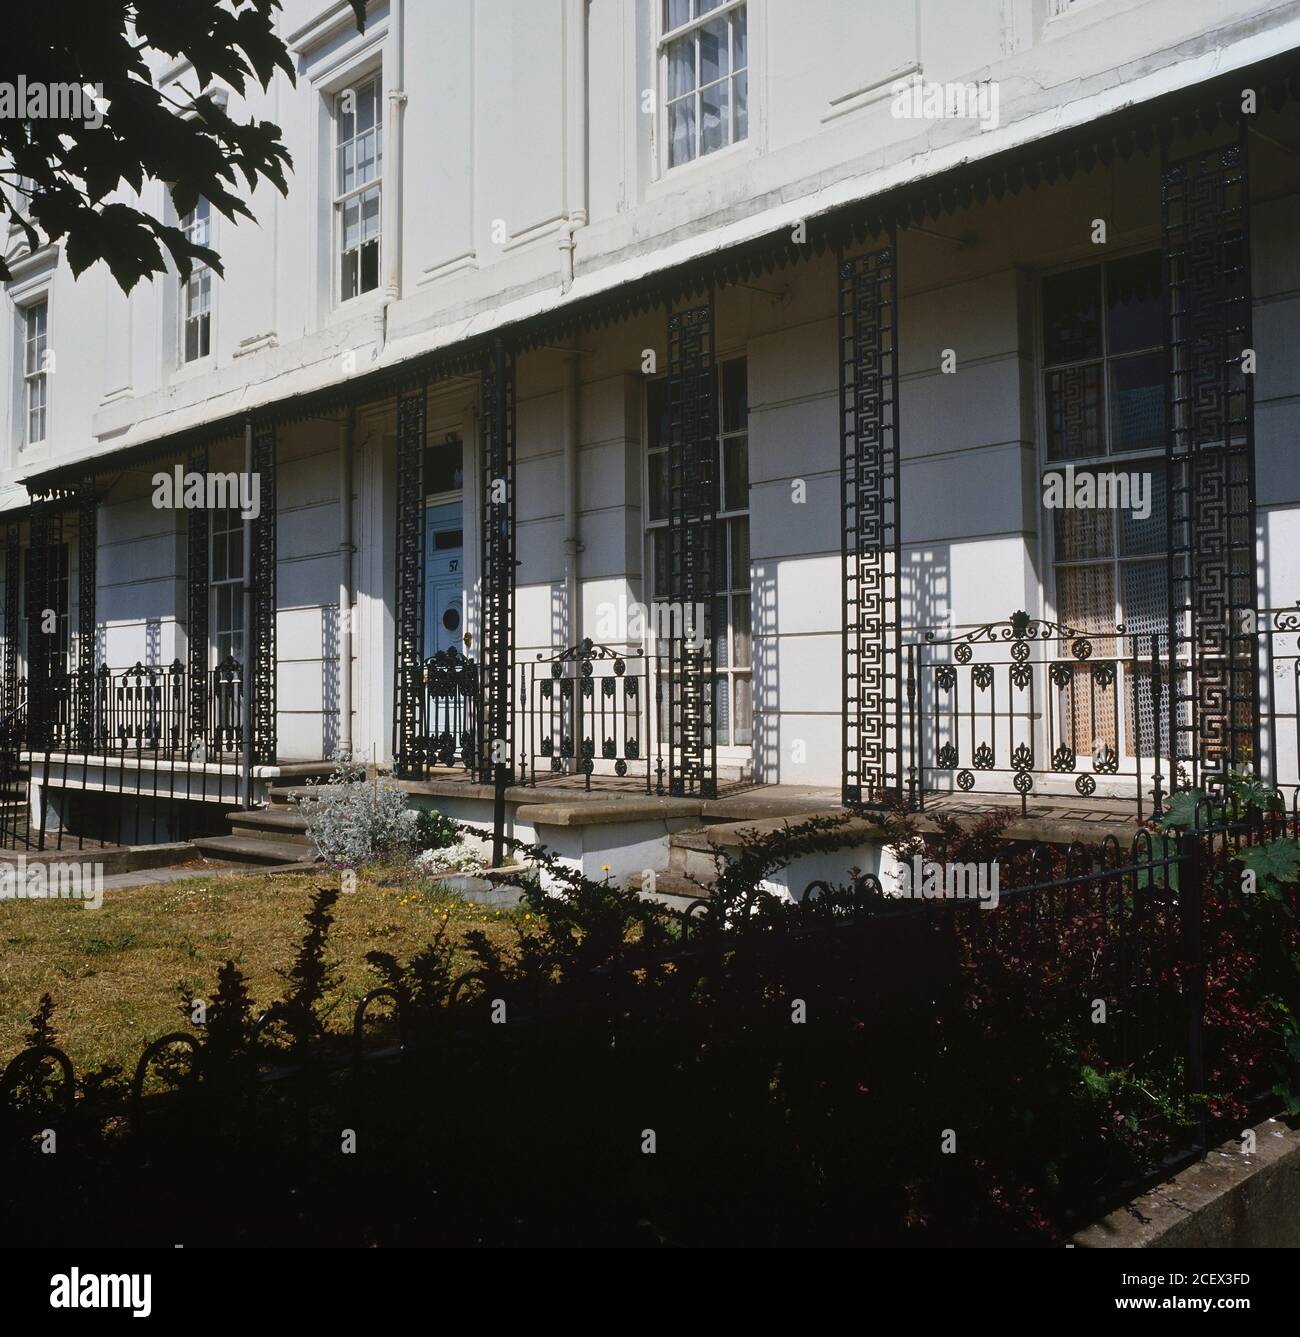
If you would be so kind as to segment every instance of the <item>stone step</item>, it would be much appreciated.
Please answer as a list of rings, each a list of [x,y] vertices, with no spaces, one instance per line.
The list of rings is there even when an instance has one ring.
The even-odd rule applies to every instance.
[[[311,861],[311,851],[297,842],[269,839],[260,836],[238,835],[232,835],[195,838],[189,842],[198,851],[214,859],[239,864],[283,865]]]
[[[239,810],[226,813],[232,835],[298,844],[306,848],[311,847],[306,820],[298,810],[288,807],[281,809],[270,808],[250,811]]]

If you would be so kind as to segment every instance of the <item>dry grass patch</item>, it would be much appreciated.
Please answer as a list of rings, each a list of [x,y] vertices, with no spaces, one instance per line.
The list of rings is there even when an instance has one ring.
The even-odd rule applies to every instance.
[[[0,901],[0,1068],[20,1050],[27,1023],[44,992],[53,995],[56,1032],[79,1073],[107,1062],[132,1071],[145,1045],[168,1031],[187,1028],[180,1007],[180,984],[204,999],[215,989],[218,968],[229,958],[237,962],[259,1009],[284,993],[280,972],[291,966],[312,889],[339,877],[323,871],[309,874],[211,877],[105,892],[103,907],[94,912],[73,901]],[[328,953],[341,978],[331,1022],[335,1028],[348,1027],[356,1000],[380,982],[365,960],[366,953],[382,949],[404,962],[429,943],[446,919],[448,939],[455,943],[477,928],[506,947],[515,940],[514,912],[486,910],[434,894],[408,869],[378,865],[358,871],[356,892],[338,897]]]

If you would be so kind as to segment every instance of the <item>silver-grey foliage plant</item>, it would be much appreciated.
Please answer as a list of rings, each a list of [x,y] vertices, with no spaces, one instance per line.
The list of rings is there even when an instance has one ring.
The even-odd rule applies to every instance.
[[[367,778],[363,768],[342,763],[327,783],[317,786],[311,795],[293,799],[306,820],[308,834],[323,860],[334,865],[356,865],[379,854],[412,850],[417,840],[417,813],[407,806],[406,796],[388,777]]]

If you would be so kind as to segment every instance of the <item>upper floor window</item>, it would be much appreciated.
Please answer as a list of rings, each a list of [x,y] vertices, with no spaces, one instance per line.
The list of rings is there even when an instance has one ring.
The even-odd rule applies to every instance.
[[[182,284],[180,295],[180,359],[183,364],[208,356],[211,350],[212,271],[208,265],[196,261],[191,268],[189,279]],[[210,235],[210,207],[207,199],[200,199],[192,210],[181,219],[180,227],[190,242],[200,246],[208,246]]]
[[[364,81],[335,95],[334,104],[335,165],[334,170],[334,206],[340,302],[379,287],[380,218],[382,177],[382,126],[380,114],[381,79],[377,72]]]
[[[659,51],[667,129],[669,168],[676,166],[747,138],[747,46],[746,7],[742,0],[662,0],[662,32]]]
[[[48,421],[48,300],[42,299],[23,308],[24,328],[24,398],[25,414],[24,445],[31,446],[46,440]]]

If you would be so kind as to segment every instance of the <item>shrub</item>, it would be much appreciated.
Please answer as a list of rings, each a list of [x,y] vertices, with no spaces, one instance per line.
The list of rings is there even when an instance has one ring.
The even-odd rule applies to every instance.
[[[419,841],[420,815],[408,807],[405,795],[390,778],[368,779],[362,769],[343,763],[326,784],[315,787],[312,795],[294,800],[306,819],[308,834],[323,860],[335,866],[354,866],[376,856],[414,849]]]

